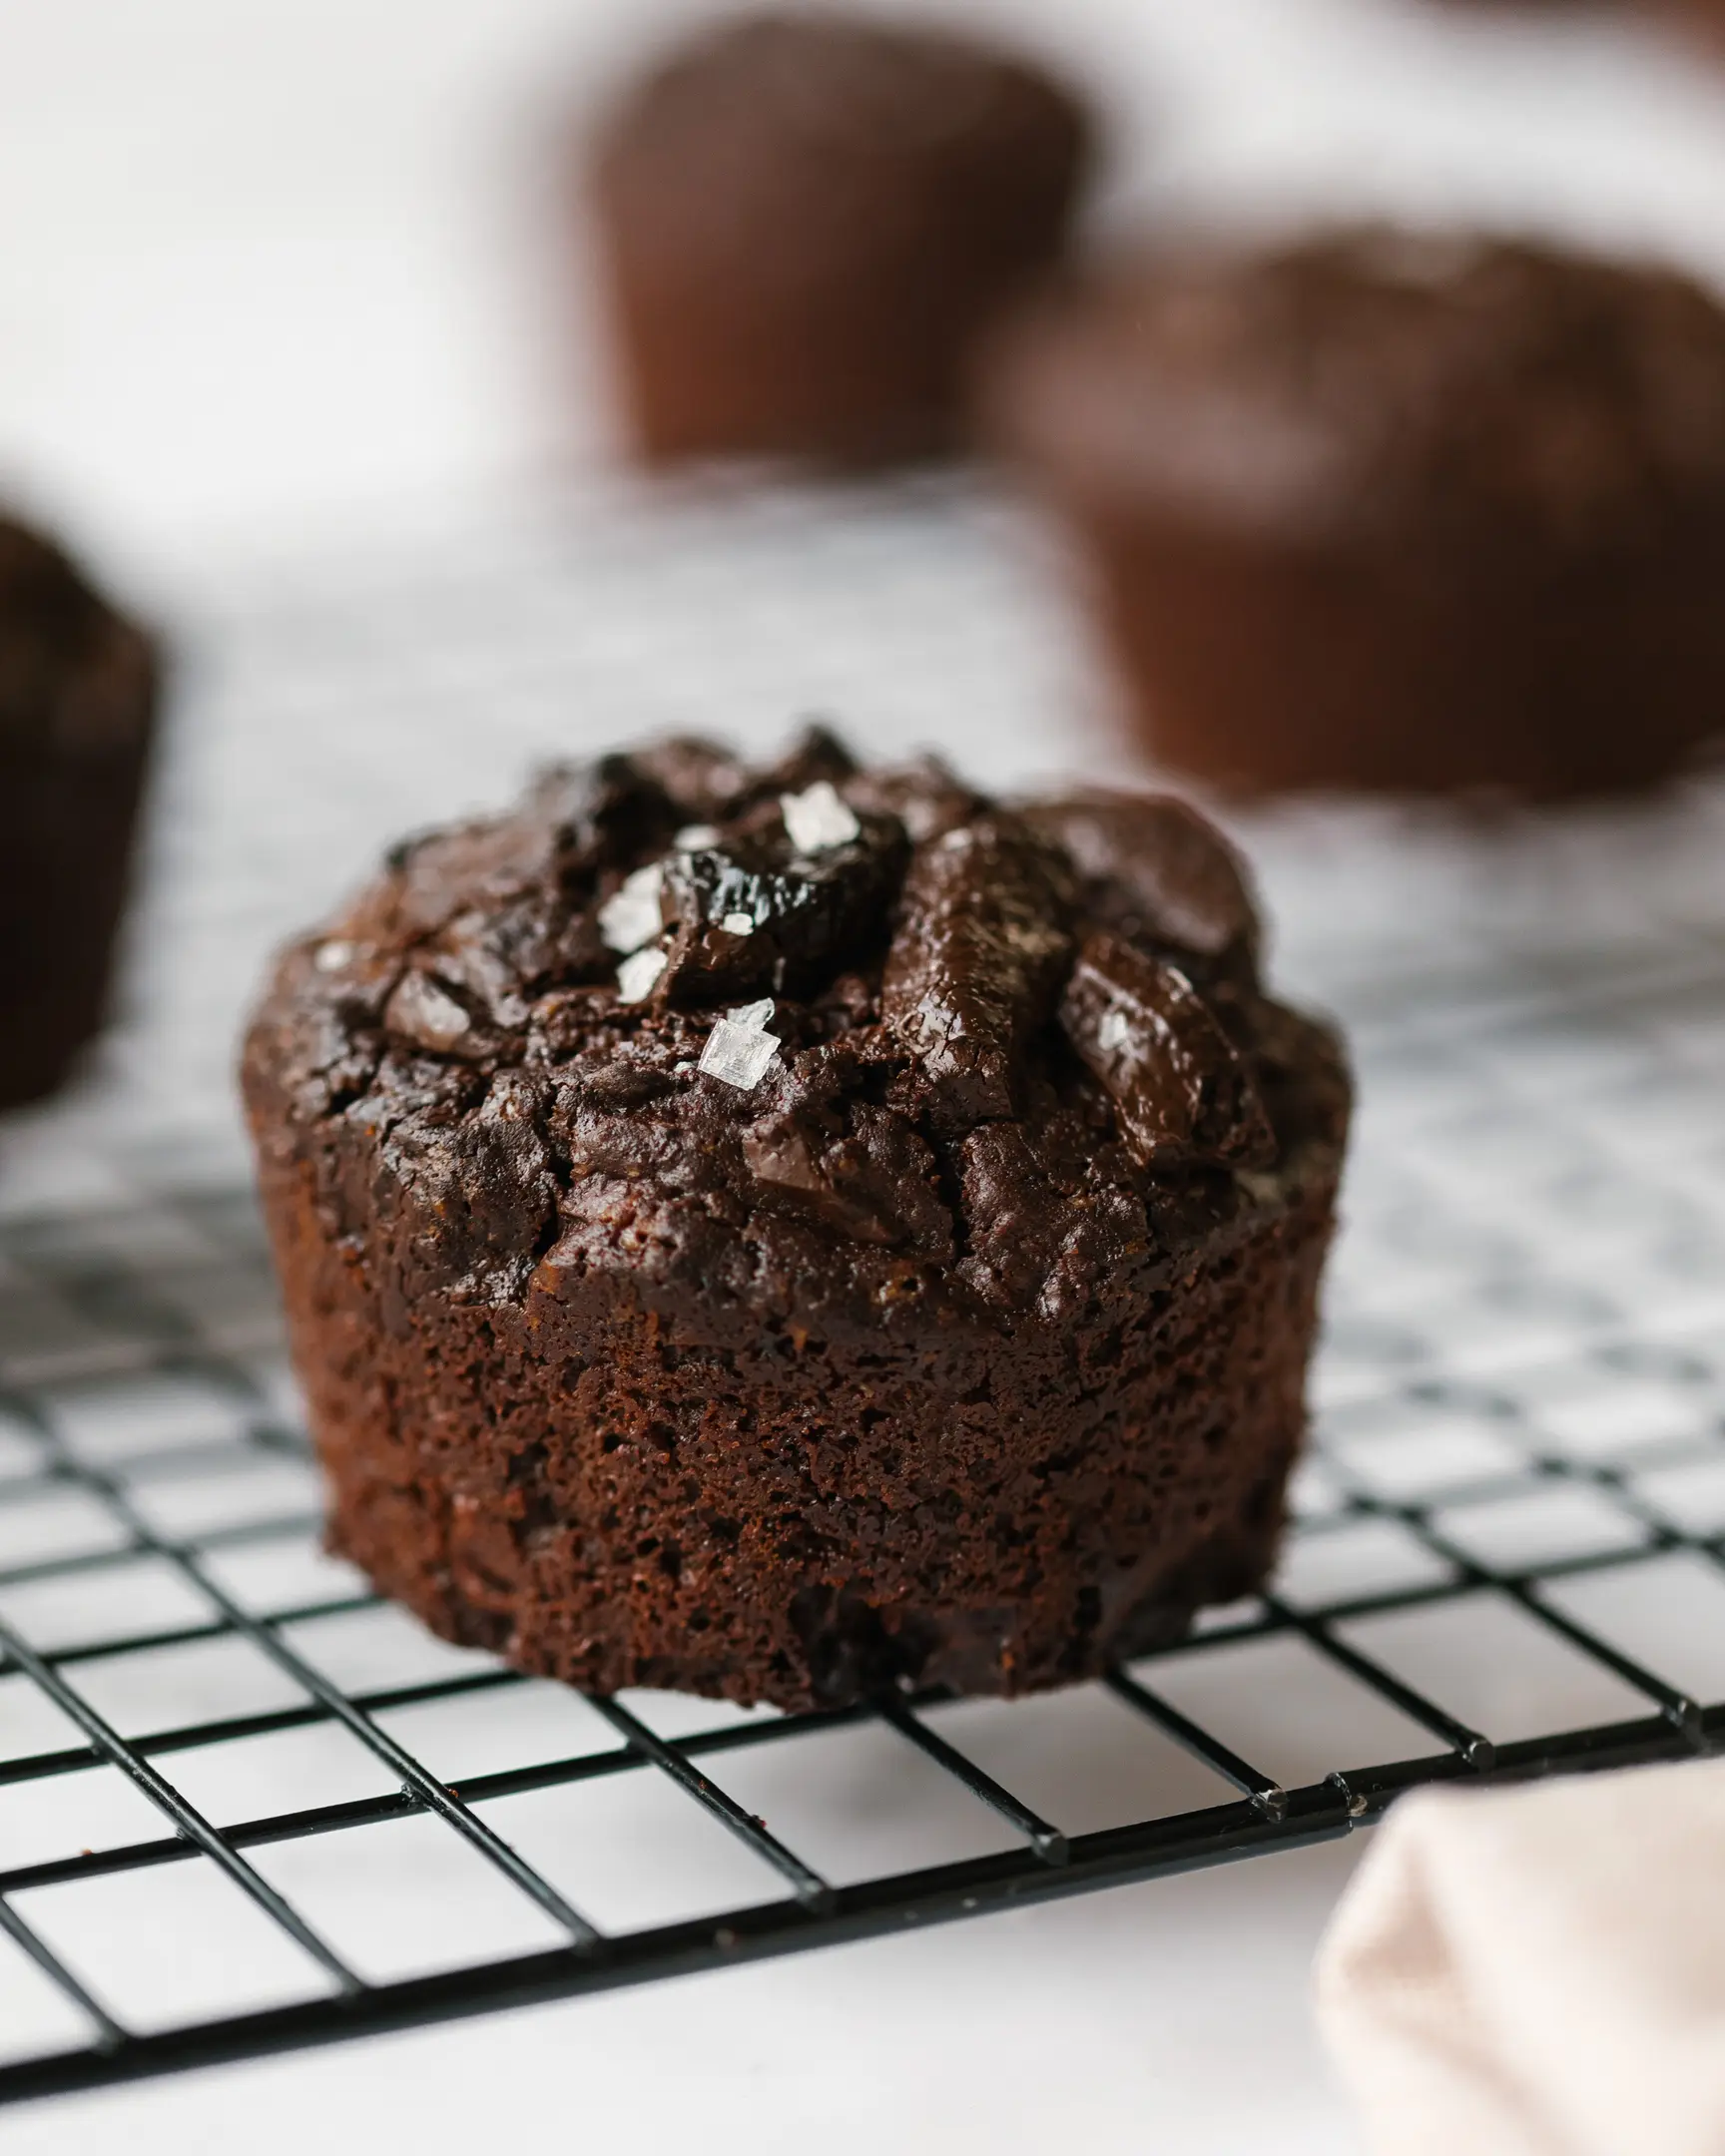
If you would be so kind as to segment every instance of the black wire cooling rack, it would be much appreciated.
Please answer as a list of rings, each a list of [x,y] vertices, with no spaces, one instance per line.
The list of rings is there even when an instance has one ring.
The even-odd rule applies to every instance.
[[[906,1697],[795,1720],[658,1694],[590,1701],[434,1642],[317,1548],[317,1496],[257,1222],[224,1126],[234,1016],[273,937],[312,914],[395,828],[496,790],[502,767],[673,722],[770,739],[799,708],[849,714],[885,754],[927,739],[1000,782],[1100,755],[1063,721],[1087,693],[1053,590],[969,497],[911,493],[826,504],[812,496],[566,505],[506,541],[454,532],[416,563],[270,570],[225,608],[204,591],[168,773],[134,1008],[96,1090],[0,1140],[0,2102],[308,2045],[879,1933],[1342,1837],[1414,1786],[1685,1757],[1725,1738],[1725,978],[1714,795],[1611,827],[1584,819],[1495,839],[1296,814],[1251,834],[1287,944],[1281,976],[1338,1006],[1356,1044],[1363,1104],[1292,1536],[1271,1592],[1096,1685],[1016,1705]]]
[[[1076,1833],[1000,1760],[1034,1768],[1038,1708],[893,1698],[851,1713],[792,1719],[645,1696],[584,1701],[423,1639],[316,1550],[314,1483],[281,1362],[266,1264],[250,1202],[230,1192],[152,1188],[146,1163],[127,1205],[10,1219],[0,1231],[0,1913],[46,2034],[26,2042],[12,2014],[0,2099],[18,2099],[618,1985],[1157,1876],[1347,1835],[1410,1787],[1684,1757],[1725,1738],[1725,1337],[1716,1325],[1725,1270],[1725,960],[1694,950],[1658,973],[1641,960],[1470,1007],[1465,992],[1357,1017],[1369,1109],[1319,1386],[1322,1438],[1299,1484],[1297,1527],[1273,1593],[1213,1617],[1194,1640],[1110,1674],[1088,1699],[1192,1764],[1186,1782],[1147,1765],[1138,1817]],[[896,1812],[960,1807],[975,1851],[904,1867],[861,1861],[836,1878],[783,1809],[806,1761],[809,1841],[845,1783],[820,1748],[865,1728],[918,1770],[880,1785]],[[421,1924],[440,1880],[431,1837],[460,1859],[491,1925],[412,1947],[431,1972],[382,1975],[375,1941],[351,1946],[354,1881],[365,1878],[375,1925]],[[1308,1744],[1339,1743],[1338,1687],[1379,1742],[1295,1783],[1243,1727],[1269,1687]],[[605,1923],[578,1882],[616,1900],[615,1856],[652,1874],[639,1823],[651,1812],[695,1913]],[[268,1747],[312,1731],[339,1737],[366,1790],[259,1807],[258,1791],[296,1794],[328,1766],[269,1765]],[[535,1718],[495,1724],[489,1763],[453,1772],[440,1723],[516,1695]],[[718,1830],[751,1877],[688,1878],[692,1826]],[[364,1844],[412,1821],[424,1831],[400,1865]],[[344,1856],[325,1879],[281,1857],[340,1845]],[[262,1983],[269,2002],[230,2011],[238,1989]],[[1277,1661],[1242,1692],[1242,1657]],[[224,1782],[222,1759],[247,1754],[254,1770]],[[44,1853],[18,1862],[14,1829]]]

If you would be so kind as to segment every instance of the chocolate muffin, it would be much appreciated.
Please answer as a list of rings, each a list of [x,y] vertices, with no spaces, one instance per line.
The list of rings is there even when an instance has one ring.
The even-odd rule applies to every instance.
[[[645,1684],[806,1710],[898,1684],[1008,1694],[1069,1682],[1180,1632],[1200,1604],[1251,1590],[1271,1563],[1304,1419],[1303,1385],[1350,1105],[1337,1037],[1263,993],[1257,918],[1238,858],[1214,829],[1176,800],[1096,793],[1002,808],[934,765],[864,773],[820,733],[768,771],[690,741],[546,775],[515,812],[407,842],[355,904],[282,958],[245,1045],[244,1085],[297,1365],[331,1494],[330,1542],[442,1635],[600,1692]]]
[[[1725,58],[1725,0],[1630,0],[1656,25],[1685,35],[1699,44],[1703,57]]]
[[[1686,276],[1651,265],[1597,261],[1510,240],[1418,238],[1382,231],[1319,237],[1274,250],[1139,263],[1007,342],[991,381],[992,424],[1066,515],[1137,724],[1156,758],[1227,788],[1499,789],[1537,798],[1634,788],[1679,770],[1725,723],[1725,309]]]
[[[23,1105],[54,1091],[101,1023],[131,859],[134,831],[155,716],[158,671],[148,638],[101,599],[59,548],[23,525],[0,516],[0,1110]]]
[[[603,130],[591,165],[591,192],[635,442],[648,459],[737,453],[864,467],[946,452],[962,433],[965,381],[978,334],[1059,261],[1091,149],[1087,118],[1071,94],[1023,59],[954,36],[834,15],[756,14],[702,32],[627,94]]]

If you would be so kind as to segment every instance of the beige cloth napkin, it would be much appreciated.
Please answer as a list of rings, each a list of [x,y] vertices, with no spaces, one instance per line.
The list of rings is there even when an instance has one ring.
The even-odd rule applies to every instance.
[[[1385,2156],[1725,2156],[1725,1760],[1558,1781],[1500,1792],[1422,1791],[1397,1803],[1342,1903],[1319,1952],[1316,1974],[1320,2024]]]

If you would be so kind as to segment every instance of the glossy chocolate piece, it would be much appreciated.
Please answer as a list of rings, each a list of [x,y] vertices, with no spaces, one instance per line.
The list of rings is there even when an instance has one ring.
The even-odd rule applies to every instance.
[[[949,1129],[1015,1113],[1014,1081],[1030,1039],[1048,1020],[1071,954],[1071,869],[1063,857],[1016,817],[995,812],[922,845],[911,859],[881,986],[881,1016],[896,1040],[913,1055],[929,1091],[932,1115]]]
[[[794,846],[782,812],[776,808],[723,844],[673,853],[663,866],[662,916],[671,936],[661,992],[686,1006],[765,994],[800,993],[878,940],[902,870],[907,845],[897,820],[883,816],[862,817],[856,839],[806,856]]]
[[[1257,906],[1244,859],[1207,818],[1176,797],[1095,790],[1032,806],[1024,811],[1030,825],[1063,846],[1082,883],[1085,911],[1129,941],[1186,953],[1209,966],[1256,968],[1260,933]]]
[[[1112,933],[1100,930],[1084,940],[1059,1007],[1061,1027],[1084,1063],[1106,1089],[1133,1157],[1146,1169],[1167,1170],[1194,1164],[1259,1169],[1275,1159],[1276,1137],[1245,1062],[1213,1010],[1185,972],[1165,959],[1148,955]]]

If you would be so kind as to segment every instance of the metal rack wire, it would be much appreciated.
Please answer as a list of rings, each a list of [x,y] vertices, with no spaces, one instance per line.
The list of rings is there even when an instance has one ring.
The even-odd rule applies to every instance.
[[[1192,1639],[1057,1700],[1010,1707],[901,1697],[798,1720],[646,1695],[587,1701],[424,1639],[316,1547],[316,1498],[256,1218],[228,1169],[188,1181],[184,1152],[134,1134],[83,1197],[0,1207],[0,2103],[719,1966],[1334,1839],[1373,1822],[1407,1788],[1685,1757],[1725,1738],[1725,939],[1711,922],[1660,920],[1613,950],[1504,949],[1453,937],[1337,970],[1367,1101],[1317,1385],[1318,1429],[1283,1567],[1260,1601],[1209,1615]],[[1050,1772],[1052,1715],[1107,1723],[1111,1812]]]
[[[1553,1104],[1543,1079],[1546,1138],[1572,1139],[1591,1173],[1508,1175],[1499,1203],[1432,1208],[1406,1167],[1436,1149],[1465,1087],[1488,1071],[1512,1125],[1515,1078],[1550,1048],[1551,1019],[1451,1036],[1449,1088],[1430,1088],[1382,1177],[1370,1153],[1363,1162],[1364,1202],[1344,1255],[1320,1448],[1302,1486],[1302,1514],[1285,1569],[1261,1605],[1221,1614],[1194,1642],[1110,1674],[1104,1689],[1217,1779],[1219,1802],[1074,1835],[991,1773],[941,1726],[939,1702],[896,1698],[846,1714],[787,1719],[710,1711],[711,1725],[662,1735],[643,1705],[601,1699],[590,1747],[461,1778],[457,1784],[390,1732],[400,1712],[519,1684],[484,1658],[415,1682],[348,1689],[321,1664],[318,1627],[372,1605],[362,1586],[281,1602],[247,1592],[233,1561],[299,1545],[315,1530],[307,1511],[252,1511],[247,1493],[304,1441],[259,1376],[268,1365],[268,1289],[255,1229],[243,1201],[162,1191],[125,1214],[12,1221],[3,1232],[6,1385],[0,1399],[13,1465],[0,1486],[9,1549],[32,1547],[31,1517],[69,1547],[0,1568],[1,1688],[31,1687],[68,1725],[66,1741],[0,1760],[0,1793],[103,1767],[119,1772],[158,1814],[160,1832],[0,1870],[0,1926],[88,2026],[88,2039],[0,2067],[0,2100],[120,2079],[588,1990],[978,1911],[1346,1835],[1416,1784],[1680,1757],[1725,1740],[1725,1686],[1707,1697],[1686,1666],[1680,1614],[1675,1661],[1646,1656],[1633,1621],[1576,1590],[1680,1562],[1725,1610],[1725,1347],[1707,1324],[1706,1177],[1725,1195],[1725,1148],[1685,1150],[1665,1127],[1672,1168],[1606,1157],[1600,1140],[1620,1119],[1640,1144],[1648,1138],[1625,1114],[1645,1074],[1622,1067],[1602,1090]],[[424,1815],[461,1840],[556,1931],[559,1943],[393,1982],[369,1980],[256,1859],[274,1846]],[[104,1972],[59,1945],[56,1897],[152,1868],[216,1868],[302,1959],[301,1997],[262,2009],[141,2033],[108,2003]],[[757,1858],[770,1890],[712,1916],[605,1930],[486,1816],[498,1800],[623,1776],[662,1778]],[[768,1747],[794,1755],[824,1730],[873,1720],[1008,1829],[1011,1845],[965,1860],[836,1884],[727,1788],[728,1768]],[[1396,1756],[1336,1759],[1329,1773],[1292,1787],[1206,1718],[1204,1668],[1243,1643],[1287,1635],[1431,1739]],[[1407,1628],[1487,1599],[1610,1680],[1639,1711],[1503,1742],[1419,1675]],[[338,1724],[370,1754],[390,1786],[376,1794],[241,1819],[201,1810],[176,1779],[178,1762],[275,1733]],[[83,1680],[197,1642],[244,1641],[297,1696],[123,1733]],[[1624,983],[1586,1036],[1597,1047],[1655,1042],[1671,1078],[1674,1040],[1701,1050],[1687,1076],[1699,1102],[1723,1033],[1725,969],[1649,993],[1643,978]],[[108,1625],[118,1583],[142,1566],[174,1581],[185,1604],[177,1619]],[[1587,1223],[1606,1220],[1615,1299],[1552,1290]],[[1446,1257],[1390,1268],[1400,1319],[1384,1310],[1387,1259],[1421,1207],[1428,1251],[1446,1225]],[[221,1325],[198,1318],[201,1283],[217,1272],[256,1288],[256,1310],[229,1293]],[[1490,1348],[1470,1319],[1518,1285],[1524,1308]],[[231,1491],[214,1525],[175,1531],[188,1493]],[[1479,1274],[1482,1252],[1505,1226],[1523,1236],[1512,1271]],[[149,1389],[182,1400],[192,1421],[229,1427],[187,1441]],[[1652,1221],[1651,1244],[1633,1259],[1621,1242],[1626,1217]],[[1444,1316],[1434,1271],[1466,1288],[1459,1311]],[[49,1591],[75,1585],[84,1636]],[[1598,1417],[1613,1386],[1626,1393],[1620,1427]],[[1687,1640],[1689,1663],[1721,1652],[1702,1635]],[[1179,1665],[1186,1685],[1170,1693],[1159,1669]]]

